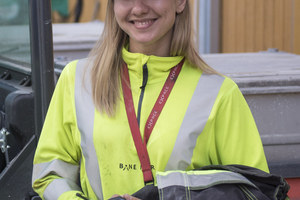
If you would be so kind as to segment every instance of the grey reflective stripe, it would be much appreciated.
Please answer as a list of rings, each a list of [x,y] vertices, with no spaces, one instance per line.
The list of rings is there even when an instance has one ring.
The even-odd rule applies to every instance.
[[[45,163],[34,164],[33,169],[32,181],[34,182],[35,180],[43,178],[47,176],[48,175],[52,175],[52,174],[65,178],[69,179],[76,183],[78,182],[79,172],[79,166],[64,162],[65,161],[57,160],[53,160],[53,161]]]
[[[195,148],[198,136],[200,135],[204,128],[211,112],[213,106],[217,97],[221,86],[224,80],[224,77],[218,75],[214,75],[202,74],[200,78],[189,105],[184,118],[181,126],[172,152],[168,162],[166,166],[165,171],[172,170],[185,170],[191,164],[191,160],[193,155],[194,148]]]
[[[173,172],[169,172],[165,175],[164,173],[160,174],[161,173],[157,173],[157,185],[159,189],[161,189],[172,186],[182,186],[187,187],[191,190],[199,189],[203,189],[220,184],[230,183],[233,184],[247,184],[251,186],[256,187],[253,183],[243,176],[237,173],[232,172],[228,171],[216,172],[212,173],[208,173],[201,171],[197,171],[183,172],[175,171]]]
[[[33,182],[36,180],[41,179],[49,175],[56,175],[62,178],[54,180],[47,186],[47,187],[45,191],[44,192],[44,198],[47,199],[57,199],[61,194],[70,190],[77,190],[81,191],[78,185],[79,171],[79,166],[77,165],[73,165],[60,160],[53,160],[53,161],[45,163],[34,164],[33,168],[33,172],[32,181]],[[50,198],[50,196],[55,194],[56,198]],[[56,189],[54,190],[51,189]]]
[[[48,185],[44,192],[43,196],[45,200],[52,200],[57,199],[64,193],[70,191],[81,191],[80,187],[75,183],[73,181],[66,179],[55,179]]]
[[[86,70],[87,60],[79,60],[77,64],[76,70],[75,83],[75,103],[76,109],[77,125],[79,130],[81,134],[81,146],[84,158],[85,158],[85,170],[87,174],[89,182],[92,188],[98,199],[103,199],[102,189],[98,161],[94,144],[93,135],[94,119],[95,109],[92,98],[90,77],[89,68]],[[85,78],[82,77],[85,76]]]

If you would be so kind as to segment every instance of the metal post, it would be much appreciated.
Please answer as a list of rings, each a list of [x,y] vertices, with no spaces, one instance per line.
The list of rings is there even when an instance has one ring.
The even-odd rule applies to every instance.
[[[222,27],[221,29],[222,23],[221,24],[222,10],[221,11],[222,6],[221,4],[222,4],[221,0],[211,0],[211,21],[210,19],[211,24],[210,29],[211,33],[210,42],[210,53],[220,53],[221,49],[221,34]]]
[[[35,121],[35,133],[38,140],[42,127],[46,114],[55,85],[53,61],[53,45],[52,32],[51,9],[51,4],[50,0],[29,0],[30,21],[31,47],[32,78],[34,95]]]
[[[197,33],[199,50],[200,54],[213,53],[218,53],[220,50],[220,38],[221,32],[220,34],[221,26],[220,20],[221,14],[221,1],[219,0],[199,0],[199,2],[195,5],[197,6],[196,15],[199,18],[195,20],[198,24],[195,26],[198,27]]]

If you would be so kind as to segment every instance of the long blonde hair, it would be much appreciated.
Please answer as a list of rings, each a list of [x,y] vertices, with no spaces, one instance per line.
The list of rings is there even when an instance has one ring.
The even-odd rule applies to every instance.
[[[107,10],[104,29],[100,39],[92,50],[89,56],[90,60],[92,63],[91,75],[93,100],[97,110],[104,112],[109,116],[114,116],[116,106],[120,96],[120,81],[122,62],[123,64],[122,55],[122,49],[128,40],[128,36],[120,27],[115,19],[114,8],[114,0],[109,0],[107,6]],[[203,61],[198,54],[194,45],[192,33],[192,26],[189,3],[189,0],[187,0],[185,8],[182,13],[176,15],[173,33],[173,37],[170,50],[170,56],[185,56],[187,61],[204,72],[209,73],[217,73]]]

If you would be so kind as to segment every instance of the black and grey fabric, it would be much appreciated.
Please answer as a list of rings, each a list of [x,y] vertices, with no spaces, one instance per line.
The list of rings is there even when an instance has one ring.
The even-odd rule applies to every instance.
[[[283,200],[287,198],[287,193],[289,189],[289,186],[285,180],[280,176],[270,174],[255,168],[239,165],[210,165],[196,170],[188,171],[177,171],[157,172],[157,186],[147,186],[133,195],[144,200],[152,199],[167,200],[195,200],[199,199],[212,200],[222,200],[226,199],[235,200]]]

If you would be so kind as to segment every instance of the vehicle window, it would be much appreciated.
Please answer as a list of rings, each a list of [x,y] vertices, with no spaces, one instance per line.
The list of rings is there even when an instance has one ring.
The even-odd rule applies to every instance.
[[[30,47],[29,19],[28,6],[28,0],[1,0],[0,3],[0,63],[1,67],[26,67],[29,71],[30,69],[31,60]]]

